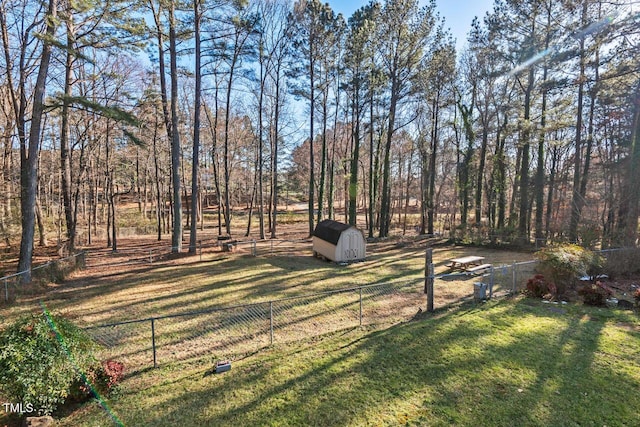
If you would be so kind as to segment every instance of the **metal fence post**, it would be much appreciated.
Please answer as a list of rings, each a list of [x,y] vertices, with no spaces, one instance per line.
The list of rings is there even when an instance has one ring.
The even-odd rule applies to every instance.
[[[257,256],[257,252],[256,241],[255,238],[252,242],[252,254],[254,257]]]
[[[495,276],[494,267],[492,264],[490,268],[489,288],[489,299],[493,298],[492,297],[494,284],[495,282]]]
[[[5,302],[8,302],[9,298],[8,293],[8,287],[7,278],[4,279],[5,297]]]
[[[152,257],[152,249],[150,249],[149,252],[149,263],[152,263],[153,262]]]
[[[155,319],[151,317],[151,326],[152,338],[152,342],[153,360],[154,368],[157,368],[156,346],[155,339]]]
[[[363,310],[362,288],[363,287],[360,287],[359,290],[359,326],[362,326]]]
[[[273,302],[270,302],[269,305],[270,313],[269,317],[270,321],[270,344],[272,344],[274,343],[274,339],[273,320]]]
[[[517,271],[516,272],[517,265],[515,261],[514,261],[512,265],[512,293],[514,294],[516,293],[516,289]]]
[[[198,245],[199,243],[199,253],[200,261],[202,261],[202,240],[199,240]]]

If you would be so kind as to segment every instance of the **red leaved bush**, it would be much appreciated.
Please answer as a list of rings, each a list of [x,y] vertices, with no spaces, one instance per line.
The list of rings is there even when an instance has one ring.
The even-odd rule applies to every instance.
[[[556,296],[558,291],[557,286],[553,283],[546,280],[542,274],[537,274],[531,278],[527,281],[526,288],[526,292],[529,296],[537,298],[541,298],[547,295]]]
[[[613,291],[605,284],[597,280],[596,283],[583,286],[577,293],[582,296],[585,304],[595,306],[605,306],[607,298],[613,295]]]
[[[114,387],[118,385],[124,376],[124,364],[120,362],[113,360],[108,360],[102,363],[102,370],[99,374],[99,379],[101,383],[105,386],[107,391],[111,391]]]

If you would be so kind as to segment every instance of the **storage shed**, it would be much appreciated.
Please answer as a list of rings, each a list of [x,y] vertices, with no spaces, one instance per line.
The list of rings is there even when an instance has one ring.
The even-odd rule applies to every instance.
[[[313,250],[314,256],[321,256],[335,262],[350,262],[364,260],[366,255],[366,242],[363,234],[357,227],[331,220],[323,220],[317,226],[313,234]]]

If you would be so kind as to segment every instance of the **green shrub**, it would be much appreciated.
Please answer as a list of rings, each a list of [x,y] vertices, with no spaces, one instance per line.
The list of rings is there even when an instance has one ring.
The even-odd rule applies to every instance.
[[[45,313],[23,317],[0,333],[0,392],[11,402],[29,404],[40,414],[51,414],[59,405],[63,404],[72,391],[74,384],[84,383],[83,373],[97,370],[101,366],[93,355],[96,345],[82,330],[63,317],[50,315]]]
[[[579,277],[587,275],[594,277],[602,272],[604,260],[601,256],[589,250],[577,245],[559,245],[545,248],[536,253],[536,258],[539,260],[538,271],[546,277],[558,287],[558,294],[561,295],[567,291],[576,287]]]
[[[602,231],[600,226],[596,223],[591,223],[591,222],[581,226],[578,231],[580,237],[581,245],[586,248],[594,249],[596,245],[600,240],[602,236]]]

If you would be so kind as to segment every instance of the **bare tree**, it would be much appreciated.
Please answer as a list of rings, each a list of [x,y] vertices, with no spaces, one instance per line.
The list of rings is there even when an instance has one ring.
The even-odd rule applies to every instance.
[[[44,98],[57,21],[57,0],[51,0],[45,5],[31,5],[24,3],[15,5],[17,9],[9,10],[13,14],[20,14],[34,19],[24,27],[18,28],[23,32],[14,39],[18,44],[19,58],[16,65],[10,52],[15,48],[10,45],[11,41],[9,34],[10,30],[7,15],[6,2],[0,6],[0,29],[7,70],[8,83],[20,147],[21,221],[22,230],[18,268],[18,272],[25,272],[22,276],[23,282],[30,282],[35,228],[35,214],[38,179],[38,163],[42,125],[44,113]],[[33,82],[29,81],[37,69],[37,76]],[[18,81],[13,82],[13,72],[17,75]],[[32,6],[36,12],[25,13]],[[34,84],[32,92],[28,93],[30,85]]]

